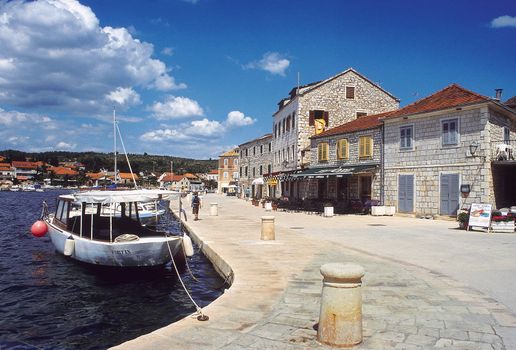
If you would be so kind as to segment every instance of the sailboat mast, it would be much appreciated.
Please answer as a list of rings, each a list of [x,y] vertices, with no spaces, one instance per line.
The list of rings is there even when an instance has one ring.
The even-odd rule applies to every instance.
[[[113,128],[114,148],[114,182],[116,185],[117,181],[117,144],[116,139],[117,141],[116,122],[116,115],[115,106],[113,109]]]

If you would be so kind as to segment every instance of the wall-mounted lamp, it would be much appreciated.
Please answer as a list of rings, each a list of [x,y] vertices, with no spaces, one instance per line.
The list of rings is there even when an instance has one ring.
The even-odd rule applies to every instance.
[[[473,157],[474,156],[478,149],[479,145],[479,144],[476,140],[472,142],[471,143],[469,146],[470,153]]]

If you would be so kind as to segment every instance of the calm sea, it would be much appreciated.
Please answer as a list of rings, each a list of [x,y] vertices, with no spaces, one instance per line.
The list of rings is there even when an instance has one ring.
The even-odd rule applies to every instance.
[[[154,273],[127,273],[98,271],[56,253],[49,237],[35,238],[29,232],[33,222],[39,218],[42,200],[46,200],[53,212],[56,197],[64,191],[30,192],[5,192],[0,192],[0,349],[104,349],[150,332],[180,319],[194,312],[195,308],[183,290],[172,267],[166,268]],[[223,282],[206,259],[196,250],[196,255],[188,260],[194,275],[200,282],[195,281],[186,269],[181,270],[181,276],[198,304],[203,308],[223,292]],[[177,223],[168,212],[164,224],[168,230],[179,231]]]

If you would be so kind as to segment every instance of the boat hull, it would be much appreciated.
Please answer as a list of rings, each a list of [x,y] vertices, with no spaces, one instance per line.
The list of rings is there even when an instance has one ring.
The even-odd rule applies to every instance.
[[[149,267],[163,265],[167,263],[171,260],[170,251],[174,257],[179,256],[182,252],[182,237],[143,237],[135,241],[117,242],[112,243],[84,238],[70,232],[65,231],[55,226],[49,221],[47,221],[49,235],[53,244],[58,252],[64,255],[66,239],[71,238],[75,241],[73,251],[70,257],[76,260],[86,263],[99,266],[124,267]]]

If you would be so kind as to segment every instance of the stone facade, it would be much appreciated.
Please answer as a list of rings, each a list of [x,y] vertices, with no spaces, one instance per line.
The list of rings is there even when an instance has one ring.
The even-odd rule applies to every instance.
[[[399,105],[399,100],[354,70],[349,69],[339,74],[320,82],[301,87],[297,90],[293,89],[289,99],[281,100],[279,109],[273,116],[273,172],[282,172],[296,170],[308,165],[310,161],[310,137],[315,134],[315,128],[310,123],[310,111],[318,110],[327,112],[328,122],[326,130],[353,120],[357,118],[357,113],[376,114],[397,109]],[[353,88],[353,98],[347,98],[346,88]],[[290,120],[290,124],[283,122]]]
[[[381,181],[382,171],[381,167],[382,157],[382,126],[375,128],[346,133],[317,137],[311,139],[311,153],[310,168],[342,167],[342,168],[358,166],[370,166],[375,168],[375,171],[369,171],[359,174],[347,175],[346,188],[341,190],[340,198],[347,200],[354,199],[363,199],[361,194],[360,187],[365,177],[371,178],[370,199],[381,200]],[[370,136],[373,140],[373,148],[372,157],[368,158],[359,158],[359,139],[363,136]],[[328,198],[336,199],[340,196],[337,192],[337,178],[332,176],[326,181]],[[342,139],[348,140],[348,159],[338,159],[337,154],[337,142]],[[327,161],[319,161],[317,149],[320,143],[329,143],[329,156]],[[315,194],[309,191],[301,194],[309,197]]]
[[[413,204],[413,213],[417,215],[447,215],[451,213],[443,213],[442,203],[443,197],[441,181],[446,174],[458,174],[459,185],[470,185],[470,195],[458,195],[459,208],[468,207],[472,203],[496,203],[492,171],[493,142],[499,143],[503,138],[503,126],[511,128],[511,138],[515,136],[515,124],[511,120],[511,112],[504,112],[494,103],[479,103],[469,106],[407,116],[393,119],[387,118],[384,125],[384,140],[385,204],[396,206],[399,210],[399,187],[400,175],[412,175],[414,183]],[[457,120],[458,140],[454,145],[445,145],[443,141],[443,124],[450,120]],[[400,137],[402,127],[411,127],[413,131],[412,148],[401,149]],[[479,144],[476,152],[472,155],[470,149],[472,144]]]
[[[239,179],[239,149],[235,148],[219,156],[218,179],[218,184],[217,193],[227,193],[232,191],[236,192],[237,186]],[[234,186],[236,187],[229,187]]]
[[[239,168],[240,180],[239,184],[241,196],[256,197],[260,198],[267,195],[266,192],[266,186],[257,184],[253,185],[253,181],[261,178],[272,171],[272,158],[273,154],[272,149],[272,134],[267,134],[261,137],[243,144],[239,145],[240,153],[239,159],[240,161],[240,170]]]

